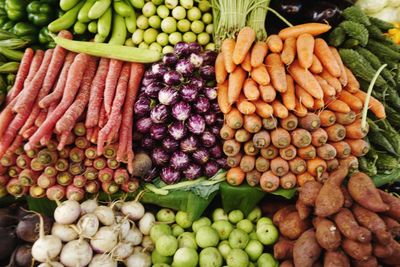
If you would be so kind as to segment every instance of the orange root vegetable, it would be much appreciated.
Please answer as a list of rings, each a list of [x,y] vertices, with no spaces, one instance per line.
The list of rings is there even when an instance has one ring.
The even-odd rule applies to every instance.
[[[225,39],[222,44],[221,46],[221,50],[224,57],[224,60],[225,68],[228,73],[232,73],[235,70],[236,66],[234,62],[233,61],[233,55],[236,43],[234,39]]]
[[[217,99],[220,110],[225,114],[229,113],[231,110],[231,104],[229,104],[228,99],[228,81],[226,81],[218,85],[217,94]]]
[[[342,159],[346,158],[351,154],[352,150],[348,143],[344,141],[341,141],[337,142],[333,142],[329,144],[331,145],[335,148],[336,152],[336,157],[340,159]]]
[[[258,89],[259,89],[260,94],[261,98],[264,102],[269,103],[275,100],[276,96],[276,92],[274,88],[270,85],[262,86],[261,84]]]
[[[297,266],[308,267],[312,267],[317,260],[320,256],[321,252],[321,248],[318,243],[316,239],[316,235],[314,229],[309,229],[301,234],[301,235],[295,243],[293,250],[293,255],[294,265]],[[303,256],[307,254],[307,257]]]
[[[295,110],[296,108],[295,86],[294,83],[293,78],[289,75],[286,75],[287,84],[287,88],[286,92],[281,95],[282,97],[282,101],[285,106],[288,110]]]
[[[313,177],[309,172],[304,172],[304,173],[297,175],[297,182],[300,187],[302,187],[305,183],[313,181],[315,181],[314,175]]]
[[[224,58],[223,53],[219,53],[216,59],[215,66],[215,74],[217,83],[219,84],[223,83],[226,79],[228,74],[225,67]]]
[[[260,152],[262,156],[263,157],[268,160],[274,159],[275,158],[279,155],[279,151],[278,150],[275,146],[271,145],[266,148],[261,149]]]
[[[315,99],[314,101],[314,105],[312,109],[315,111],[317,111],[322,110],[325,106],[325,101],[322,99]]]
[[[339,78],[340,81],[343,87],[347,86],[348,82],[347,71],[346,73],[345,67],[339,53],[338,52],[336,48],[332,47],[330,47],[330,49],[336,61],[337,62],[340,69],[341,74]]]
[[[240,143],[233,139],[229,140],[226,140],[223,145],[223,150],[225,154],[225,155],[230,156],[234,156],[239,153],[241,146],[241,144]]]
[[[279,53],[282,51],[283,47],[283,43],[281,38],[280,37],[280,36],[274,34],[269,36],[266,42],[267,42],[269,50],[273,53]]]
[[[235,168],[231,168],[227,173],[226,179],[229,184],[236,186],[241,185],[245,178],[245,173],[242,171],[240,167],[233,167]]]
[[[327,162],[327,171],[329,172],[333,171],[337,169],[339,165],[339,161],[335,158],[335,159],[325,161]],[[337,155],[339,155],[339,153],[337,150]]]
[[[270,164],[269,160],[268,160],[261,156],[260,156],[256,159],[255,166],[255,167],[257,171],[262,173],[268,171],[269,169]]]
[[[248,27],[243,27],[239,32],[237,36],[236,42],[233,53],[232,58],[234,64],[238,65],[243,62],[253,43],[256,37],[256,33],[255,32],[252,28]]]
[[[307,163],[307,172],[309,172],[312,176],[316,177],[320,177],[322,174],[322,173],[326,171],[327,167],[325,160],[322,159],[318,157],[316,157],[316,158],[308,160]]]
[[[250,73],[250,75],[253,79],[255,81],[260,85],[268,85],[270,82],[270,77],[268,73],[267,69],[265,65],[261,65],[257,67],[252,69]]]
[[[336,59],[328,45],[323,39],[319,38],[318,37],[315,41],[315,48],[314,52],[317,57],[321,62],[323,66],[332,76],[337,77],[341,77],[341,69]]]
[[[363,107],[363,102],[357,97],[347,91],[343,90],[338,97],[338,99],[344,102],[353,110],[358,111],[362,109]]]
[[[313,59],[312,64],[310,68],[310,71],[314,74],[318,74],[322,72],[323,71],[323,67],[321,63],[318,58],[314,55],[313,54]]]
[[[325,144],[321,146],[316,148],[317,150],[317,156],[324,160],[330,160],[334,159],[337,155],[337,153],[336,148],[329,144]]]
[[[273,145],[277,148],[284,148],[290,145],[291,141],[291,137],[290,133],[282,128],[277,128],[271,132],[271,140]]]
[[[266,57],[265,62],[268,72],[270,76],[272,85],[278,92],[283,93],[287,91],[287,84],[285,67],[279,55],[280,54],[273,53],[271,54],[270,54]]]
[[[229,75],[228,92],[228,103],[231,104],[235,103],[238,99],[242,90],[243,85],[245,80],[247,76],[247,72],[244,70],[239,66]]]
[[[324,97],[334,97],[336,94],[336,90],[324,79],[318,75],[315,75],[315,77],[319,83],[324,93]]]
[[[297,155],[301,158],[305,160],[310,160],[315,158],[316,156],[316,150],[314,146],[310,145],[309,146],[298,148],[297,153]]]
[[[262,121],[260,117],[256,114],[251,114],[253,115],[244,115],[244,119],[243,128],[247,130],[247,131],[251,133],[255,133],[259,132],[262,128]]]
[[[289,38],[284,41],[283,48],[281,55],[281,61],[286,65],[290,65],[294,60],[296,56],[296,39],[292,37],[293,38]]]
[[[228,125],[224,124],[220,131],[220,137],[225,140],[233,139],[235,135],[235,130],[229,127]]]
[[[240,129],[236,131],[235,136],[235,140],[241,143],[243,143],[249,141],[251,138],[251,134],[247,131],[244,129]]]
[[[389,210],[384,214],[398,221],[400,221],[400,199],[388,193],[381,190],[378,190],[381,197],[384,202],[388,205],[389,205]]]
[[[290,172],[280,178],[280,184],[282,188],[287,189],[291,189],[295,187],[297,183],[297,179],[295,175],[292,173]]]
[[[227,126],[233,129],[239,129],[243,126],[244,120],[242,115],[237,108],[232,108],[230,112],[226,114],[225,118]]]
[[[296,96],[298,99],[306,108],[311,109],[313,108],[314,104],[314,98],[304,89],[301,86],[297,85],[296,84],[295,89]]]
[[[319,128],[321,124],[321,122],[319,116],[313,113],[308,113],[305,117],[299,118],[299,126],[304,129],[309,131],[313,131]]]
[[[303,184],[299,189],[299,201],[308,206],[313,207],[315,204],[316,199],[320,190],[321,190],[322,186],[322,184],[316,181],[308,181]]]
[[[352,258],[356,260],[367,260],[372,254],[372,247],[371,243],[362,243],[346,238],[345,238],[342,243],[342,247],[346,254],[347,254]]]
[[[278,242],[274,244],[273,251],[274,249],[274,258],[280,261],[290,259],[293,257],[293,251],[294,241],[289,240],[285,238],[280,238]],[[282,262],[281,265],[279,266],[282,266]]]
[[[346,130],[348,129],[343,126],[343,125],[337,123],[333,125],[326,128],[325,129],[328,135],[328,140],[331,142],[337,142],[343,140],[346,136],[347,132]]]
[[[260,100],[258,100],[251,102],[255,105],[256,109],[256,112],[260,117],[265,118],[270,118],[274,114],[274,110],[272,106],[265,102]]]
[[[378,119],[382,119],[386,118],[386,117],[385,109],[382,103],[372,96],[370,96],[369,104],[369,108],[374,114]],[[364,104],[366,100],[366,93],[362,91],[358,91],[353,95],[360,99]]]
[[[288,117],[280,120],[280,126],[284,129],[288,131],[291,131],[297,128],[298,124],[298,118],[293,114],[289,113]]]
[[[337,266],[346,267],[350,267],[350,261],[347,255],[341,251],[326,251],[324,257],[324,267],[339,267]]]
[[[356,139],[360,139],[364,138],[367,135],[369,128],[367,123],[365,128],[362,128],[361,125],[361,119],[357,119],[357,120],[352,123],[353,124],[347,125],[345,126],[346,132],[346,136],[347,138]]]
[[[335,77],[326,70],[324,69],[319,75],[331,86],[335,89],[337,93],[340,93],[342,90],[342,86],[338,78]]]
[[[263,64],[264,59],[266,56],[268,52],[268,46],[266,42],[258,41],[260,42],[256,42],[253,47],[251,53],[251,57],[250,61],[251,67],[257,67]]]
[[[306,170],[306,161],[299,157],[295,157],[295,158],[289,161],[289,168],[291,172],[297,175],[304,173]]]
[[[300,66],[299,62],[296,60],[289,66],[288,70],[295,82],[301,86],[303,88],[316,99],[322,99],[324,94],[322,89],[318,82],[313,75],[313,74],[306,69]]]
[[[350,146],[352,155],[357,157],[361,157],[367,154],[370,148],[369,143],[362,139],[345,139],[345,142]]]
[[[303,148],[309,146],[311,143],[311,134],[307,130],[299,128],[298,128],[290,132],[291,140],[292,144],[298,148]]]
[[[280,184],[279,177],[272,173],[274,172],[271,171],[267,171],[261,175],[260,181],[260,185],[263,191],[268,192],[272,192],[278,189]]]
[[[271,142],[271,138],[268,132],[269,131],[262,130],[255,134],[254,133],[253,140],[254,146],[261,149],[269,146]]]
[[[351,93],[355,93],[359,91],[360,91],[360,85],[358,81],[351,71],[346,67],[344,67],[345,71],[347,76],[348,82],[344,89]]]
[[[371,241],[371,232],[366,228],[359,225],[355,218],[353,214],[349,209],[343,208],[333,217],[336,224],[340,231],[346,238],[363,243],[367,243]]]
[[[314,227],[315,227],[316,237],[318,244],[324,249],[330,251],[338,249],[341,244],[341,235],[338,228],[336,227],[335,223],[325,218],[315,217],[313,221]]]
[[[241,159],[240,164],[241,165],[239,165],[242,170],[247,173],[253,170],[255,166],[255,158],[254,156],[244,155]]]
[[[329,31],[331,28],[331,26],[327,24],[323,23],[303,23],[305,24],[301,24],[294,26],[285,28],[281,30],[278,34],[281,39],[286,40],[286,39],[291,37],[296,38],[300,36],[302,34],[307,33],[312,35],[315,36],[322,34]]]
[[[246,142],[243,147],[243,149],[245,153],[246,154],[252,156],[256,156],[258,154],[259,150],[259,149],[255,147],[253,141],[251,140],[247,142]]]
[[[297,150],[296,149],[293,145],[289,145],[288,147],[279,149],[279,154],[281,157],[282,158],[287,161],[291,160],[295,158],[297,154]]]
[[[264,129],[268,130],[272,130],[276,128],[277,128],[278,124],[278,123],[277,119],[273,117],[268,117],[270,118],[263,118],[262,122],[263,124]]]
[[[241,64],[241,66],[245,71],[250,72],[252,68],[251,63],[251,54],[249,51],[246,56],[244,60]]]
[[[233,168],[239,166],[239,165],[241,161],[242,155],[241,153],[237,153],[236,155],[232,156],[228,156],[227,159],[227,163],[229,167]]]
[[[281,119],[286,118],[288,117],[289,113],[288,109],[279,101],[276,98],[271,104],[271,105],[273,109],[273,115],[276,117]]]
[[[335,113],[336,117],[337,124],[338,123],[344,125],[348,125],[352,123],[356,120],[356,113],[353,111],[351,111],[347,113],[343,113],[337,112]]]
[[[335,100],[331,100],[327,101],[327,109],[328,109],[335,112],[347,113],[351,111],[350,107],[346,103],[341,100],[337,99],[333,99]]]
[[[255,187],[253,186],[257,186],[260,182],[261,177],[261,173],[260,172],[256,170],[252,170],[252,171],[246,173],[246,180],[249,185]]]
[[[243,94],[241,94],[237,102],[237,109],[243,114],[247,115],[254,114],[256,110],[256,108],[254,104],[247,100]]]
[[[260,94],[257,83],[251,78],[247,78],[244,83],[243,88],[243,92],[246,99],[251,101],[259,99],[260,95]]]
[[[289,171],[289,165],[287,161],[280,157],[276,157],[270,161],[270,168],[273,174],[280,177],[288,173]]]
[[[328,137],[328,136],[325,130],[321,128],[317,129],[311,133],[311,144],[316,147],[318,147],[322,146],[327,143]]]
[[[329,110],[324,110],[320,112],[319,111],[319,116],[322,128],[323,127],[327,127],[333,125],[335,123],[336,119],[335,113]]]
[[[306,33],[299,35],[296,41],[297,55],[300,66],[306,69],[308,69],[311,67],[313,60],[314,47],[315,43],[314,37],[310,34]]]

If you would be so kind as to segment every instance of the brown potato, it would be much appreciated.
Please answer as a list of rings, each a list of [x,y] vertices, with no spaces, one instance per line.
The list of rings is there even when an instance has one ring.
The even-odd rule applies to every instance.
[[[384,202],[389,205],[389,210],[385,212],[385,216],[386,215],[398,221],[400,221],[400,198],[394,196],[388,193],[381,190],[378,190],[381,197]]]
[[[280,222],[282,222],[286,216],[290,213],[294,211],[296,211],[296,209],[294,205],[289,205],[280,209],[274,214],[273,219],[273,223],[277,226],[279,226]]]
[[[374,212],[383,212],[389,210],[389,206],[384,203],[377,189],[369,176],[361,172],[357,172],[352,175],[349,180],[348,184],[348,188],[349,192],[352,197],[357,203],[365,208]]]
[[[286,217],[285,215],[284,220],[279,223],[279,228],[280,232],[283,236],[292,240],[299,238],[300,235],[310,227],[310,226],[309,222],[305,220],[301,220],[299,215],[297,211],[289,213]]]
[[[283,261],[282,263],[280,263],[279,267],[294,267],[293,261],[291,260],[287,260]]]
[[[299,212],[300,219],[304,220],[304,219],[308,218],[312,211],[312,208],[308,206],[306,206],[299,198],[296,203],[296,207],[298,214]]]
[[[350,267],[350,262],[348,257],[341,251],[326,251],[324,257],[324,267]]]
[[[345,252],[352,258],[356,260],[366,260],[371,256],[372,252],[372,247],[371,243],[362,243],[346,238],[345,238],[342,243],[342,247]]]
[[[274,251],[274,257],[278,260],[285,260],[292,259],[293,255],[293,253],[294,241],[284,238],[280,238],[278,242],[275,244],[273,249]]]
[[[299,191],[299,200],[301,200],[305,205],[314,207],[315,201],[321,188],[322,188],[322,184],[316,181],[308,181],[310,182],[306,182],[303,186],[298,189]]]
[[[334,216],[334,220],[341,233],[346,237],[352,240],[364,243],[365,242],[370,242],[371,240],[371,232],[367,229],[363,227],[359,226],[354,216],[350,210],[345,208],[343,208]]]
[[[377,258],[373,256],[372,256],[366,260],[362,261],[353,261],[353,266],[356,267],[376,267],[381,266],[378,263]]]
[[[294,244],[293,253],[294,267],[312,267],[315,262],[317,261],[320,256],[321,252],[321,247],[319,246],[315,236],[315,232],[312,228],[303,233]]]
[[[315,229],[317,242],[318,242],[320,246],[326,250],[331,251],[335,250],[340,247],[341,241],[341,235],[339,230],[333,222],[327,219],[319,217],[315,217],[317,218],[314,218],[313,222]]]

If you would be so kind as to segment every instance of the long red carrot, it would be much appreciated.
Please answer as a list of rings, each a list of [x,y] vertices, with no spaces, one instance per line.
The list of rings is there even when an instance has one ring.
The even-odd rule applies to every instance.
[[[130,63],[125,63],[122,69],[120,77],[118,81],[116,92],[116,96],[114,99],[111,112],[109,119],[107,123],[99,132],[97,143],[97,151],[100,156],[104,151],[104,144],[108,137],[111,132],[112,128],[115,127],[118,122],[117,119],[122,109],[127,91],[128,83],[130,72]]]
[[[0,158],[3,156],[15,138],[18,132],[18,131],[23,125],[25,121],[29,115],[29,113],[25,113],[21,114],[17,114],[10,124],[9,123],[8,127],[4,133],[0,140]]]
[[[8,93],[6,100],[6,104],[8,104],[21,92],[23,88],[24,82],[29,72],[30,67],[34,56],[34,52],[32,48],[27,48],[21,61],[20,66],[18,70],[14,84],[12,88]]]
[[[90,128],[95,127],[98,123],[99,115],[102,102],[105,84],[105,80],[108,72],[109,64],[109,59],[103,58],[100,61],[97,71],[92,83],[90,97],[88,107],[86,120],[85,124],[86,128]]]
[[[121,69],[122,69],[123,61],[118,60],[114,59],[111,59],[109,63],[109,69],[107,74],[104,92],[104,102],[106,114],[109,115],[111,111],[111,108],[114,97],[117,84],[119,75],[120,75]]]
[[[12,143],[9,147],[7,151],[6,150],[6,154],[12,154],[10,155],[14,154],[15,151],[22,146],[23,141],[23,137],[21,135],[17,135]]]
[[[107,122],[107,116],[105,110],[104,104],[102,103],[101,102],[100,112],[98,122],[98,127],[103,128],[104,126]]]
[[[24,87],[28,85],[32,80],[39,69],[43,60],[44,56],[44,51],[40,50],[37,50],[32,60],[32,62],[30,66],[29,71],[23,85]]]

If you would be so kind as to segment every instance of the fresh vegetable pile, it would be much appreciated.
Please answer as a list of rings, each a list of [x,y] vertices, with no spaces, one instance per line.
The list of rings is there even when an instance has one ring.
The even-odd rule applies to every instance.
[[[396,0],[359,0],[354,4],[362,9],[367,15],[389,22],[394,23],[400,21],[400,1]]]

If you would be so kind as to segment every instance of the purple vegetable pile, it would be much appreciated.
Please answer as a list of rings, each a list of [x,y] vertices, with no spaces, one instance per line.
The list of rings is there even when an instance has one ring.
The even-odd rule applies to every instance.
[[[140,148],[149,152],[155,168],[143,179],[150,181],[159,176],[165,182],[169,184],[175,183],[182,179],[192,180],[202,176],[211,177],[216,174],[219,169],[226,167],[226,160],[222,152],[221,144],[218,139],[220,129],[223,123],[223,115],[219,109],[217,101],[217,93],[214,66],[217,54],[212,51],[201,51],[201,46],[196,43],[177,43],[174,53],[165,54],[161,62],[153,63],[145,73],[142,83],[140,94],[134,108],[135,112],[136,132],[140,133]]]

